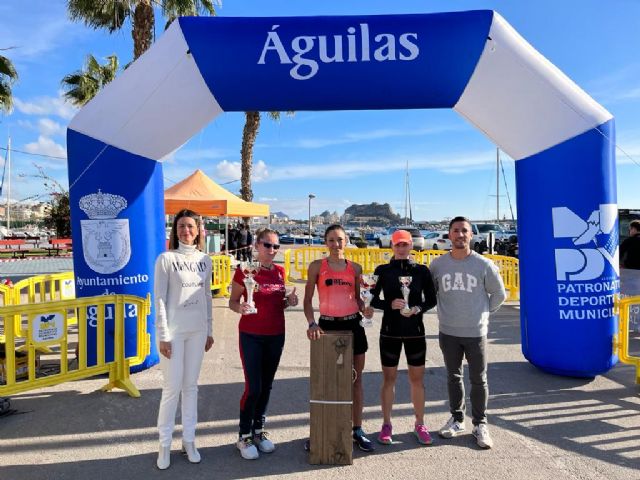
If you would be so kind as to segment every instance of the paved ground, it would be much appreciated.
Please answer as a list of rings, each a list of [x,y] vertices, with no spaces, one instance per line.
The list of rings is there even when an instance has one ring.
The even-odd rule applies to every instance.
[[[287,343],[272,394],[268,426],[278,450],[255,461],[243,460],[233,445],[237,432],[238,402],[243,389],[243,377],[237,349],[237,316],[227,309],[225,300],[215,299],[215,348],[206,356],[200,379],[198,444],[203,457],[201,465],[191,465],[178,453],[180,433],[175,435],[171,469],[163,473],[155,469],[157,438],[155,423],[160,394],[161,374],[157,366],[132,376],[143,396],[135,400],[120,392],[103,393],[95,391],[106,382],[104,378],[85,380],[14,396],[10,401],[20,414],[0,418],[0,480],[62,479],[153,479],[157,478],[222,479],[273,478],[380,479],[434,478],[443,479],[583,479],[640,480],[640,398],[632,366],[620,365],[596,379],[572,379],[545,374],[528,363],[520,354],[518,305],[506,305],[492,318],[489,339],[490,423],[496,446],[490,451],[479,450],[470,434],[449,441],[436,438],[433,447],[419,447],[410,432],[413,423],[405,363],[401,363],[394,413],[395,445],[377,447],[375,454],[354,453],[353,466],[309,466],[302,442],[308,435],[309,345],[305,335],[306,324],[300,307],[287,314]],[[448,419],[445,370],[437,343],[436,318],[432,311],[427,317],[428,353],[426,380],[428,425],[433,432]],[[381,381],[376,328],[367,331],[370,345],[364,377],[365,393],[365,430],[376,434],[382,422],[378,398]],[[374,317],[379,327],[379,314]]]

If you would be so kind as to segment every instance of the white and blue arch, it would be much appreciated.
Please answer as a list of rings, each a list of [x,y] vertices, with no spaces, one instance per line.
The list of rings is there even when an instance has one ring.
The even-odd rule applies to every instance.
[[[89,218],[78,206],[80,198],[99,191],[124,197],[128,205],[116,218],[128,219],[132,258],[119,271],[101,275],[89,266],[81,248],[75,248],[74,263],[79,295],[103,294],[107,282],[111,291],[142,295],[152,290],[154,258],[164,249],[161,159],[182,145],[211,120],[225,111],[252,111],[453,108],[516,160],[520,250],[522,347],[526,358],[541,368],[566,375],[591,376],[606,371],[617,361],[611,347],[616,324],[611,307],[618,280],[615,202],[614,122],[611,115],[533,48],[498,14],[490,10],[435,14],[327,17],[235,18],[180,18],[149,50],[77,114],[68,128],[68,147],[74,245],[83,245],[81,221]],[[141,280],[124,284],[113,277]],[[155,350],[148,359],[148,365],[158,360]],[[91,278],[102,278],[93,286]]]

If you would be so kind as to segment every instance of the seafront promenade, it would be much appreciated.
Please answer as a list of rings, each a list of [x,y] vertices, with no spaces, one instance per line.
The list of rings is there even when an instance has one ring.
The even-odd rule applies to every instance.
[[[303,447],[309,424],[309,343],[305,336],[306,324],[301,306],[287,312],[287,342],[274,386],[267,425],[277,450],[254,461],[242,460],[234,445],[237,432],[238,402],[243,390],[243,375],[238,351],[237,316],[226,307],[226,299],[214,299],[214,348],[205,358],[200,379],[198,444],[204,461],[199,465],[190,465],[179,453],[179,430],[174,437],[171,469],[163,473],[155,469],[157,438],[155,423],[161,388],[161,372],[157,366],[131,376],[142,397],[131,398],[121,391],[106,393],[98,391],[107,379],[93,378],[17,395],[10,399],[16,414],[0,418],[0,480],[73,479],[178,479],[321,478],[342,480],[435,478],[440,479],[584,479],[640,480],[640,399],[633,366],[619,365],[606,374],[589,380],[548,375],[529,364],[520,352],[519,304],[507,304],[491,317],[489,337],[489,420],[496,447],[488,451],[478,449],[470,433],[448,441],[435,436],[432,447],[419,446],[411,433],[413,423],[405,361],[400,364],[393,418],[395,444],[389,446],[377,445],[373,455],[355,451],[353,466],[309,466]],[[433,310],[427,314],[426,423],[433,434],[448,418],[446,375],[437,341],[437,319]],[[365,398],[364,427],[374,438],[381,425],[379,394],[382,378],[377,344],[381,313],[375,313],[376,327],[368,330],[369,349],[364,375]],[[38,261],[10,262],[21,265],[21,276]],[[2,263],[2,275],[8,275],[9,263]],[[302,295],[304,284],[296,283],[298,293]]]

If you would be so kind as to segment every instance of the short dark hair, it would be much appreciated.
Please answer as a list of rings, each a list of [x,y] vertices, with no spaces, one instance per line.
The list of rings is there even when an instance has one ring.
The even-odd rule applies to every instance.
[[[343,226],[339,224],[333,224],[328,227],[327,228],[324,233],[324,240],[326,241],[328,235],[331,231],[336,230],[342,230],[346,237],[347,234]]]
[[[451,230],[452,225],[457,222],[466,222],[470,225],[471,225],[471,221],[466,217],[462,216],[456,216],[450,221],[449,226],[449,230]]]
[[[629,228],[635,228],[639,233],[640,231],[640,220],[638,219],[633,219],[629,224]]]
[[[180,219],[184,217],[188,217],[194,219],[198,230],[198,233],[194,241],[194,245],[199,249],[202,250],[204,245],[204,240],[201,234],[201,226],[202,220],[200,215],[194,211],[187,209],[182,209],[175,215],[171,230],[169,242],[169,249],[177,249],[179,245],[179,241],[177,233],[177,224]]]

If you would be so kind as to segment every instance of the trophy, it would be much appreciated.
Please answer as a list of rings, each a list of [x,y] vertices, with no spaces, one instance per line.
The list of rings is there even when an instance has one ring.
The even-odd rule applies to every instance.
[[[254,277],[258,272],[260,268],[260,263],[255,261],[245,261],[241,263],[241,269],[245,277],[243,281],[247,292],[247,304],[249,304],[251,308],[246,314],[256,314],[257,312],[253,299],[254,292],[258,290],[259,286]]]
[[[378,275],[368,274],[362,274],[360,278],[360,296],[363,301],[366,308],[369,307],[373,296],[370,290],[375,287],[378,279]],[[360,325],[365,328],[373,326],[373,320],[370,318],[364,318],[364,316],[360,322]]]
[[[411,313],[411,308],[409,305],[409,285],[411,284],[412,278],[411,276],[400,276],[399,281],[401,285],[401,289],[405,303],[405,307],[402,309],[402,313]]]

